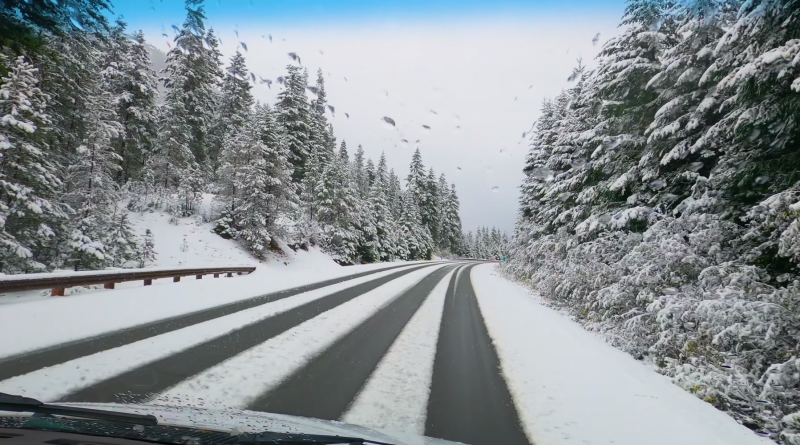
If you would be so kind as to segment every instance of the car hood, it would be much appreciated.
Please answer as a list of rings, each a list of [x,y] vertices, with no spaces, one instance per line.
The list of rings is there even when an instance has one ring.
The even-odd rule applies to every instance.
[[[160,425],[168,425],[225,431],[235,434],[267,431],[285,433],[301,433],[358,437],[396,445],[456,445],[456,442],[422,436],[410,433],[374,429],[342,422],[287,415],[225,408],[211,408],[165,405],[98,403],[63,403],[62,405],[120,411],[142,414],[150,414],[156,417]]]

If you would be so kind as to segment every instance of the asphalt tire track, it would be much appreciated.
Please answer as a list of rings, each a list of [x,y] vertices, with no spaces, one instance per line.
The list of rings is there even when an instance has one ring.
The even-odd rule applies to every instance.
[[[354,400],[394,341],[433,289],[455,265],[436,270],[399,296],[326,350],[273,389],[254,400],[246,409],[334,420],[341,418]]]
[[[468,266],[454,274],[447,292],[438,339],[428,404],[425,432],[427,436],[476,445],[529,445],[520,423],[514,403],[500,369],[500,362],[482,317],[469,275],[473,266]]]
[[[331,294],[305,304],[245,326],[182,351],[147,364],[62,397],[61,402],[108,402],[141,403],[177,384],[242,352],[268,340],[322,313],[334,308],[399,277],[432,265],[426,264],[396,272]]]
[[[0,381],[97,353],[177,330],[299,294],[375,273],[408,266],[404,264],[345,276],[275,292],[252,298],[176,316],[95,336],[61,344],[21,354],[0,358]]]

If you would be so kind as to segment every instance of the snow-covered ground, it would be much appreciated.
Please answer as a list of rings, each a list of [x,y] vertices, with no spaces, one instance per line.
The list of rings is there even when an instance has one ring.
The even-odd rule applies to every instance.
[[[497,275],[494,264],[474,267],[471,277],[485,323],[502,363],[502,371],[513,397],[526,434],[536,445],[592,445],[596,444],[637,445],[713,444],[724,445],[766,445],[773,442],[756,435],[727,415],[672,384],[670,380],[608,344],[573,321],[542,304],[524,288]]]
[[[281,283],[297,283],[319,281],[329,278],[362,272],[370,269],[387,267],[386,263],[343,267],[334,262],[329,256],[313,247],[307,251],[299,250],[295,252],[280,242],[283,252],[272,254],[270,258],[262,261],[254,257],[236,241],[224,239],[213,232],[213,223],[203,222],[202,215],[210,215],[213,195],[205,194],[197,217],[178,218],[177,223],[170,223],[170,216],[164,212],[129,212],[131,224],[138,235],[143,235],[147,229],[152,231],[155,242],[156,260],[145,268],[154,270],[184,268],[242,266],[256,266],[261,283],[268,282],[265,289],[280,289],[286,287],[274,288]],[[27,302],[51,298],[49,289],[5,294],[0,294],[0,305]],[[106,290],[100,285],[88,287],[67,288],[66,296],[100,293],[117,293],[121,290],[142,287],[142,281],[118,283],[113,291]],[[103,271],[76,272],[67,270],[43,274],[30,274],[4,277],[17,279],[22,278],[27,279],[48,276],[103,273]],[[187,282],[195,281],[193,277],[183,277],[180,283],[173,284],[171,280],[155,280],[152,285],[184,286]],[[165,292],[177,293],[176,287]],[[206,284],[209,277],[205,277]]]

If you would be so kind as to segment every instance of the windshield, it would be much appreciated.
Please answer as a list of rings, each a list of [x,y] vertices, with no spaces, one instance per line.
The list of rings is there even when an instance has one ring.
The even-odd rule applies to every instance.
[[[332,435],[391,444],[459,442],[472,445],[639,444],[800,444],[800,9],[797,0],[408,1],[318,0],[0,0],[0,390],[1,430],[69,426],[70,431],[145,440],[152,428],[212,429],[223,434],[309,434],[324,442]],[[153,415],[159,424],[140,431],[96,426]],[[113,413],[87,419],[47,403]]]

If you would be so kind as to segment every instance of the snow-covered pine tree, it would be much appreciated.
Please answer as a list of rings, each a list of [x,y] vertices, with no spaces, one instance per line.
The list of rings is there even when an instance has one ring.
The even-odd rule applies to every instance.
[[[10,64],[11,69],[0,85],[0,146],[2,153],[0,161],[0,270],[4,273],[16,273],[36,271],[52,267],[52,257],[47,248],[55,238],[56,232],[62,230],[69,214],[69,208],[61,204],[60,195],[63,184],[59,177],[57,165],[52,162],[52,148],[46,143],[49,122],[46,112],[48,96],[39,89],[38,71],[21,55]]]
[[[359,204],[349,170],[349,161],[346,150],[346,145],[343,140],[340,150],[329,164],[324,174],[326,199],[323,200],[319,213],[319,218],[323,225],[323,249],[334,257],[336,261],[342,264],[352,264],[356,257],[358,241],[355,218],[359,209]]]
[[[243,166],[239,178],[241,190],[246,190],[233,216],[237,223],[239,237],[256,256],[263,257],[267,250],[275,245],[274,237],[285,233],[280,221],[284,219],[294,219],[298,211],[297,192],[291,178],[292,169],[288,159],[288,148],[281,137],[278,113],[267,106],[258,104],[246,129],[251,138],[249,162]]]
[[[373,245],[378,255],[378,261],[391,261],[395,258],[396,250],[396,238],[397,234],[393,216],[387,199],[388,177],[386,158],[384,153],[382,153],[375,174],[375,178],[370,188],[369,197],[370,209],[371,207],[376,234],[373,241]]]
[[[213,140],[209,147],[209,162],[215,172],[218,168],[224,161],[220,159],[225,157],[225,151],[232,140],[248,121],[254,102],[251,91],[251,87],[248,77],[249,73],[244,58],[238,49],[232,58],[224,76],[219,97],[219,103],[215,121],[212,126]]]
[[[278,102],[276,106],[279,111],[279,122],[282,126],[290,156],[289,160],[293,168],[292,178],[295,183],[300,183],[305,175],[306,162],[309,155],[309,146],[311,137],[310,114],[309,106],[306,95],[307,76],[298,66],[288,65],[287,69],[288,73],[284,82],[284,90],[278,94]]]
[[[101,268],[113,264],[112,242],[119,245],[125,242],[118,239],[111,240],[109,236],[130,236],[129,242],[135,244],[134,234],[128,230],[119,231],[112,235],[113,218],[120,200],[119,187],[114,179],[119,168],[120,157],[115,151],[111,141],[122,132],[121,124],[117,123],[113,100],[110,93],[102,90],[102,78],[97,72],[84,80],[90,87],[93,92],[90,96],[85,118],[88,131],[84,139],[71,158],[66,180],[67,190],[65,200],[74,209],[75,213],[70,224],[70,232],[65,239],[64,258],[65,264],[77,270]]]
[[[137,260],[141,251],[140,242],[134,231],[129,219],[127,210],[121,207],[115,207],[115,214],[110,217],[110,224],[105,243],[108,253],[111,258],[110,263],[113,266],[122,266],[131,261]]]
[[[158,94],[156,73],[152,68],[142,31],[138,31],[132,39],[125,35],[126,25],[119,19],[111,30],[109,48],[102,62],[103,67],[104,90],[110,92],[113,98],[117,119],[123,128],[121,133],[113,139],[112,144],[120,158],[120,168],[117,173],[116,181],[121,185],[130,180],[139,180],[139,174],[154,146],[158,124],[156,101]]]
[[[216,107],[217,88],[222,75],[221,70],[220,53],[217,48],[218,44],[212,30],[206,31],[205,24],[206,17],[204,11],[203,0],[186,0],[186,8],[187,17],[174,41],[174,46],[167,54],[167,65],[164,71],[166,75],[165,85],[168,89],[179,87],[183,89],[183,107],[186,113],[184,119],[189,135],[188,145],[195,161],[202,167],[206,165],[210,142],[209,132]]]
[[[146,229],[142,241],[139,245],[139,249],[137,258],[138,262],[138,267],[143,268],[149,263],[153,263],[156,259],[157,252],[155,250],[155,242],[153,233],[150,229]]]
[[[254,125],[256,118],[252,115],[253,99],[244,57],[237,51],[232,58],[223,82],[220,100],[220,118],[217,122],[217,133],[221,138],[221,153],[211,152],[211,162],[218,162],[219,166],[217,171],[219,191],[216,199],[223,203],[224,210],[231,216],[236,215],[238,201],[249,191],[242,188],[241,176],[245,167],[250,163],[255,142],[256,136]],[[234,218],[232,222],[234,227],[239,223]]]
[[[461,222],[459,213],[460,211],[460,205],[454,182],[448,189],[446,181],[443,188],[446,198],[444,201],[443,214],[447,216],[443,219],[443,225],[447,237],[446,242],[448,250],[453,255],[463,255],[463,235]]]
[[[169,192],[169,190],[177,188],[184,176],[195,163],[193,154],[190,148],[191,140],[191,130],[187,117],[185,94],[183,83],[188,82],[187,78],[183,77],[184,72],[176,70],[173,75],[166,84],[166,88],[164,104],[159,108],[159,120],[160,124],[158,142],[153,154],[145,167],[149,174],[164,191]],[[184,55],[179,52],[173,54],[168,63],[181,63],[176,60]]]
[[[326,109],[327,103],[322,69],[320,68],[317,74],[317,78],[314,93],[317,97],[311,102],[310,111],[310,130],[309,151],[316,151],[319,159],[324,169],[331,162],[335,148],[335,139],[332,133],[332,129],[327,120],[326,114]]]
[[[359,144],[352,163],[352,178],[357,189],[358,195],[361,199],[366,199],[368,187],[365,170],[365,164],[363,147]]]
[[[422,260],[431,259],[434,251],[434,244],[427,227],[421,222],[421,218],[413,194],[408,190],[403,193],[402,198],[403,207],[402,214],[400,221],[400,237],[406,245],[408,251],[406,260]]]
[[[435,248],[441,247],[442,242],[440,230],[441,228],[441,193],[439,189],[439,184],[434,170],[430,168],[424,180],[424,189],[423,200],[420,204],[422,222],[427,226],[431,234]]]

